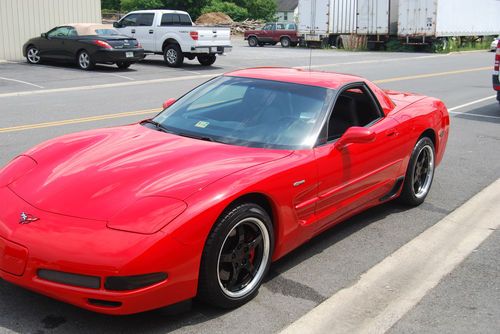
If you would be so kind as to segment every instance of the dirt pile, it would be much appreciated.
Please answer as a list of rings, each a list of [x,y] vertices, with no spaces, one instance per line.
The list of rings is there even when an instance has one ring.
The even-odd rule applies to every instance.
[[[231,25],[235,22],[229,16],[221,12],[210,12],[212,13],[207,13],[202,15],[197,19],[195,23],[198,25]]]

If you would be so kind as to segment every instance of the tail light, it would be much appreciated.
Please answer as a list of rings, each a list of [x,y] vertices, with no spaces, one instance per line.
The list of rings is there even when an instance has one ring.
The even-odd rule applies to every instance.
[[[198,32],[196,31],[191,31],[190,33],[190,37],[194,40],[198,40],[199,38]]]
[[[495,58],[495,63],[494,68],[495,74],[497,74],[499,73],[500,61],[500,39],[497,45],[497,48]]]
[[[104,41],[100,40],[95,40],[94,39],[93,44],[98,46],[102,48],[108,49],[112,49],[113,47],[108,43]]]

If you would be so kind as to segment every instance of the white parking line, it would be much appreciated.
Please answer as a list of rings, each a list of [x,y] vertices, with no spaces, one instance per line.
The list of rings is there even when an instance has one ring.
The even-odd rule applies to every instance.
[[[324,333],[384,333],[396,323],[447,275],[451,272],[473,251],[496,230],[500,227],[500,178],[443,219],[373,267],[360,277],[359,281],[352,286],[341,290],[285,329],[281,334]]]
[[[106,73],[106,74],[117,77],[126,79],[132,81],[136,80],[135,79],[125,76],[112,73]]]
[[[0,98],[25,96],[52,93],[66,92],[87,90],[119,87],[139,85],[170,82],[189,80],[211,78],[225,73],[212,73],[214,74],[199,75],[185,76],[170,78],[165,78],[146,80],[123,82],[106,84],[102,84],[85,86],[67,87],[63,88],[47,89],[35,91],[26,91],[0,94]]]
[[[472,101],[455,107],[451,108],[448,110],[450,113],[459,114],[465,113],[467,111],[461,112],[455,112],[455,110],[461,109],[472,105],[486,101],[490,99],[496,98],[496,95],[492,95],[487,97]]]
[[[0,77],[0,79],[8,81],[11,81],[20,83],[32,86],[39,88],[43,88],[45,87],[35,84],[20,80],[8,78],[2,77]]]

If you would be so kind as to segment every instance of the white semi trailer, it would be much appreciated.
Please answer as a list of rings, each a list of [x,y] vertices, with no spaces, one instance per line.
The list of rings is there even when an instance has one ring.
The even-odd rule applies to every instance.
[[[298,17],[298,32],[302,40],[306,42],[327,42],[332,45],[338,45],[339,35],[347,35],[354,34],[367,36],[369,46],[385,43],[389,38],[397,38],[408,44],[429,44],[436,41],[445,42],[450,37],[481,36],[497,35],[500,31],[500,21],[497,17],[500,13],[500,0],[348,0],[299,0]]]

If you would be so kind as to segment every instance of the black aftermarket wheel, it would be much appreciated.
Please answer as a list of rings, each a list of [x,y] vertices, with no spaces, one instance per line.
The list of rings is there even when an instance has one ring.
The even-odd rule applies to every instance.
[[[430,190],[432,184],[434,173],[435,163],[434,165],[435,155],[434,145],[431,139],[427,137],[423,137],[418,141],[413,150],[406,173],[402,191],[400,198],[400,201],[406,204],[415,206],[423,203]]]
[[[200,268],[198,297],[204,301],[213,305],[224,308],[233,308],[244,304],[255,296],[270,266],[272,252],[274,245],[271,220],[267,213],[260,206],[250,203],[245,203],[232,208],[223,213],[214,226],[206,242],[202,256],[202,260]]]

